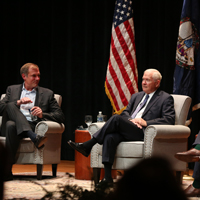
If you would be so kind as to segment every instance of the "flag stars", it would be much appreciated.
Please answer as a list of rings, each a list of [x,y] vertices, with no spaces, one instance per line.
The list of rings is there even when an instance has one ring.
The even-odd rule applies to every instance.
[[[115,10],[115,14],[113,18],[113,25],[116,26],[117,26],[124,21],[129,19],[130,17],[131,19],[132,13],[132,0],[118,0],[116,1]]]

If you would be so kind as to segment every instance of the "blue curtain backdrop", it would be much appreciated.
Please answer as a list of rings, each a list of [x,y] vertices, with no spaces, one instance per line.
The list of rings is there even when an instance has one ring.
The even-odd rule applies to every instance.
[[[27,62],[33,62],[39,65],[41,73],[41,80],[40,85],[51,89],[56,93],[61,94],[63,98],[62,108],[66,118],[65,124],[66,128],[62,140],[62,152],[61,159],[66,160],[74,160],[74,151],[67,145],[67,140],[71,139],[74,140],[74,130],[80,125],[84,125],[84,115],[91,114],[96,122],[96,116],[100,110],[109,117],[112,115],[112,107],[105,93],[104,84],[109,56],[110,46],[111,30],[115,0],[76,0],[78,1],[70,0],[65,1],[57,0],[0,0],[0,37],[1,51],[0,55],[1,65],[0,93],[5,93],[7,85],[17,84],[22,82],[19,72],[20,67]],[[162,73],[163,77],[161,88],[169,93],[173,93],[173,76],[175,65],[175,59],[176,47],[182,4],[183,0],[133,0],[136,47],[136,54],[138,66],[139,80],[139,89],[141,89],[141,79],[143,71],[148,68],[156,68]]]

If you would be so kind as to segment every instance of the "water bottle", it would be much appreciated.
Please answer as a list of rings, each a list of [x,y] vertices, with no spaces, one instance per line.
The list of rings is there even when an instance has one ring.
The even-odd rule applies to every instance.
[[[99,114],[97,116],[97,122],[103,122],[103,116],[101,111],[99,111]]]

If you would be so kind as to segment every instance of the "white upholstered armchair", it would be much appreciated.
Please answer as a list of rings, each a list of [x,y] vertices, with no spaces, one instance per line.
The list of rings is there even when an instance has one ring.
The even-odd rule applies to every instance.
[[[61,146],[62,132],[63,134],[65,128],[64,124],[60,124],[56,122],[50,121],[41,121],[36,125],[35,129],[35,133],[39,135],[46,136],[47,136],[48,139],[43,148],[39,150],[36,148],[30,138],[26,138],[22,139],[16,156],[16,164],[36,164],[37,166],[37,178],[38,180],[42,179],[42,175],[43,165],[46,164],[52,164],[52,172],[53,176],[56,176],[57,168],[57,164],[60,163],[61,150]],[[60,107],[62,102],[62,98],[60,95],[56,94],[55,93],[55,97]],[[4,144],[6,143],[6,138],[1,136],[0,137],[0,141]],[[0,126],[1,124],[2,118],[1,116],[0,119]],[[4,94],[3,94],[1,98],[2,98],[6,95]]]
[[[181,161],[177,160],[174,156],[175,153],[185,151],[187,150],[187,141],[190,134],[190,130],[185,124],[191,102],[191,98],[187,96],[181,95],[172,95],[174,99],[175,117],[175,125],[151,125],[146,128],[144,136],[144,141],[121,142],[118,146],[116,151],[115,160],[113,165],[113,169],[125,170],[134,165],[142,159],[147,158],[153,156],[161,156],[167,158],[172,164],[173,168],[176,172],[177,178],[180,182],[182,175],[181,177],[181,172],[186,170],[187,164]],[[97,144],[92,148],[91,155],[91,167],[93,168],[94,178],[95,184],[99,182],[100,173],[101,171],[100,169],[104,167],[102,163],[102,145]],[[91,136],[104,125],[104,121],[99,123],[92,123],[89,127],[89,132]]]

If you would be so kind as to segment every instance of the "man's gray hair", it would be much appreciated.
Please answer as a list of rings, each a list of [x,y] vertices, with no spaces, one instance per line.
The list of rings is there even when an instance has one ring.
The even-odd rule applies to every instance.
[[[29,72],[29,68],[32,67],[35,69],[37,69],[35,68],[39,69],[38,65],[37,65],[33,63],[27,63],[25,64],[21,67],[20,72],[21,76],[23,74],[25,74],[26,78],[27,77]]]

